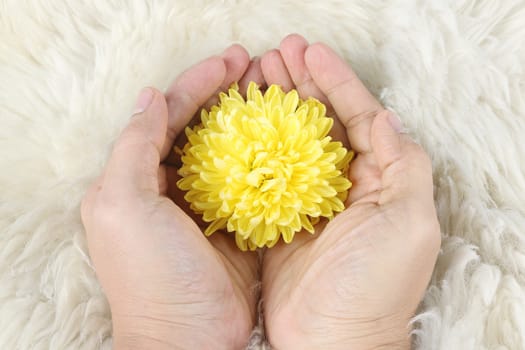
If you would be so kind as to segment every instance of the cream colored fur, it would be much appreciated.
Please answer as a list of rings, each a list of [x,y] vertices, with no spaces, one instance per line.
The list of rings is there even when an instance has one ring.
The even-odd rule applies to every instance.
[[[434,163],[435,193],[443,235],[442,251],[420,313],[416,316],[415,349],[525,349],[525,3],[521,0],[393,0],[389,1],[299,0],[193,0],[155,1],[0,0],[0,349],[109,349],[111,345],[111,322],[107,304],[87,256],[85,237],[79,215],[79,202],[88,185],[100,171],[118,133],[127,122],[139,89],[149,84],[164,90],[176,75],[189,66],[237,41],[246,46],[253,56],[276,46],[287,33],[299,32],[312,41],[324,41],[346,58],[377,97],[386,105],[396,110],[413,136],[430,154]],[[255,336],[250,349],[262,349],[261,336]]]

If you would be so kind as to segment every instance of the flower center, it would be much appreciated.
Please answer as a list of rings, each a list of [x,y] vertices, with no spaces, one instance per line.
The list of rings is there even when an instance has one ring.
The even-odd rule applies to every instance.
[[[273,192],[277,194],[283,193],[287,188],[287,183],[291,176],[292,169],[290,165],[285,163],[284,161],[286,157],[278,152],[259,151],[255,153],[249,172],[246,177],[247,184],[258,189],[261,193],[269,192]]]
[[[185,198],[196,213],[202,214],[203,220],[210,223],[204,234],[209,235],[220,230],[235,232],[236,243],[243,250],[266,246],[273,247],[282,235],[284,241],[289,243],[295,234],[303,228],[312,233],[320,217],[332,218],[345,207],[343,201],[351,184],[344,176],[345,168],[353,156],[338,142],[332,142],[328,134],[333,121],[325,115],[326,107],[315,99],[301,100],[295,90],[285,94],[278,85],[271,85],[264,95],[253,81],[248,88],[246,101],[235,88],[230,89],[228,95],[221,93],[219,105],[201,113],[202,124],[186,131],[188,143],[184,148],[182,157],[183,165],[178,173],[183,177],[177,183],[180,189],[187,191]]]

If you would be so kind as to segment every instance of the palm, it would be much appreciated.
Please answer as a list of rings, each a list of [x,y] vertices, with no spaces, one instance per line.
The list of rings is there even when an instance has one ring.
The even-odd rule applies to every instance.
[[[263,273],[263,296],[265,300],[265,314],[268,327],[277,331],[285,325],[279,325],[279,320],[289,319],[292,314],[300,310],[315,310],[321,314],[337,316],[331,301],[339,301],[337,294],[347,285],[361,286],[360,275],[352,270],[351,265],[362,261],[363,257],[370,256],[370,247],[365,240],[355,240],[359,232],[371,226],[381,225],[384,220],[378,206],[379,192],[381,188],[381,176],[374,153],[368,152],[359,152],[361,144],[369,143],[360,136],[358,147],[354,147],[357,155],[350,165],[349,173],[353,186],[350,191],[348,201],[353,204],[328,224],[321,222],[313,236],[305,232],[299,233],[291,244],[279,244],[265,253]],[[331,102],[312,78],[305,61],[305,52],[308,46],[305,40],[297,36],[291,36],[283,41],[279,53],[270,53],[263,57],[263,72],[269,83],[276,83],[288,88],[296,88],[303,97],[314,96],[326,104],[335,121],[331,136],[349,146],[349,136],[345,127],[336,116]],[[365,100],[371,100],[369,111],[381,110],[381,106],[368,95],[364,94]],[[375,112],[361,114],[359,118],[364,121],[374,118]],[[339,79],[348,75],[337,73]]]
[[[406,347],[408,322],[422,296],[436,257],[439,240],[439,231],[432,198],[431,171],[427,157],[421,149],[407,138],[394,131],[388,114],[368,91],[350,68],[333,51],[322,45],[309,45],[303,38],[293,35],[284,39],[278,52],[271,52],[263,58],[262,70],[268,83],[276,83],[289,88],[295,87],[303,97],[313,96],[326,103],[336,120],[332,136],[346,144],[350,144],[357,156],[350,166],[349,179],[353,182],[348,201],[349,206],[332,221],[318,226],[314,235],[300,232],[289,246],[282,243],[265,252],[263,263],[262,292],[267,333],[272,344],[278,348],[369,348],[392,341]],[[371,338],[365,346],[362,340],[366,338]]]
[[[216,304],[225,306],[224,312],[229,312],[228,317],[232,319],[230,330],[249,329],[254,323],[258,294],[257,288],[259,277],[257,254],[253,252],[240,252],[230,234],[223,232],[217,232],[208,239],[202,234],[208,224],[202,220],[201,216],[190,209],[190,205],[184,198],[185,193],[178,188],[176,184],[179,179],[178,170],[181,165],[180,155],[173,150],[172,144],[179,148],[183,148],[187,139],[182,129],[199,121],[200,117],[200,106],[208,106],[215,102],[216,96],[209,93],[194,81],[205,80],[207,89],[212,85],[209,78],[217,73],[215,68],[209,67],[207,73],[196,70],[186,73],[175,82],[168,94],[168,100],[176,102],[182,98],[176,95],[184,94],[192,98],[192,109],[179,111],[180,105],[173,103],[168,103],[170,115],[175,116],[185,115],[189,116],[171,127],[175,130],[174,135],[178,135],[175,140],[171,139],[166,140],[165,144],[170,146],[165,149],[164,161],[160,173],[165,175],[159,180],[160,193],[167,198],[169,210],[173,212],[171,218],[175,221],[174,225],[180,226],[185,219],[190,232],[187,238],[192,240],[192,247],[187,250],[196,253],[188,259],[194,259],[195,265],[206,266],[201,281],[203,290],[207,291],[204,296],[216,295],[217,291],[232,290],[231,300],[224,300],[224,294],[220,299],[216,300]],[[240,85],[246,85],[248,81],[258,79],[260,68],[252,64],[248,66],[248,56],[240,46],[234,46],[225,51],[231,56],[227,65],[226,74],[219,89],[224,90],[229,87],[232,82],[240,80]],[[193,87],[195,91],[185,91],[184,87],[189,88]],[[208,91],[216,93],[212,88]]]
[[[228,235],[217,233],[208,239],[202,233],[204,223],[197,218],[190,217],[185,213],[191,213],[180,191],[176,185],[177,176],[175,167],[167,165],[166,192],[167,197],[162,207],[166,212],[165,218],[173,221],[173,227],[180,227],[184,226],[183,235],[172,236],[173,247],[182,247],[193,254],[184,257],[185,263],[198,270],[189,269],[188,272],[196,276],[187,276],[190,278],[199,277],[191,282],[201,298],[208,298],[209,306],[214,304],[221,307],[215,308],[219,314],[210,316],[223,320],[230,320],[232,326],[226,329],[239,331],[244,329],[244,333],[249,333],[254,322],[258,294],[254,287],[258,279],[257,255],[252,252],[241,252]]]
[[[162,199],[159,207],[166,213],[162,216],[170,222],[169,226],[177,227],[177,234],[172,234],[165,241],[174,245],[170,252],[178,251],[180,256],[173,259],[180,259],[180,263],[187,268],[177,270],[183,275],[172,276],[171,280],[176,281],[182,278],[189,282],[186,289],[190,288],[194,292],[186,294],[187,302],[202,306],[203,322],[197,326],[206,332],[208,340],[216,344],[231,340],[229,348],[238,348],[244,344],[254,324],[258,294],[257,286],[258,276],[257,254],[253,252],[240,252],[231,238],[225,234],[216,233],[208,239],[202,233],[205,225],[198,216],[193,213],[183,198],[184,194],[177,188],[176,183],[179,178],[177,170],[180,166],[180,159],[173,150],[173,144],[181,146],[185,143],[183,129],[200,115],[200,106],[206,106],[215,102],[217,90],[225,91],[234,81],[256,80],[259,68],[250,63],[248,54],[241,46],[234,45],[225,51],[221,57],[213,57],[195,66],[178,77],[168,90],[166,94],[168,105],[168,130],[160,156],[163,161],[159,171],[159,192]]]
[[[367,183],[356,182],[351,193],[359,193],[363,196],[329,223],[318,225],[315,235],[311,236],[306,232],[300,233],[293,243],[288,245],[282,243],[265,253],[263,275],[263,295],[268,296],[265,300],[265,314],[270,333],[277,334],[281,331],[288,331],[293,322],[300,322],[294,326],[306,333],[320,331],[330,333],[330,328],[319,330],[319,316],[325,319],[323,323],[330,325],[342,316],[341,309],[345,310],[344,316],[348,317],[347,309],[353,309],[352,304],[362,306],[371,302],[366,299],[373,295],[378,286],[374,286],[374,281],[380,280],[384,281],[383,277],[389,275],[389,271],[373,271],[373,266],[368,266],[367,261],[376,261],[381,258],[381,251],[389,248],[370,244],[370,242],[387,242],[383,239],[376,239],[370,235],[381,235],[386,229],[391,230],[391,225],[378,203],[379,193],[372,189],[381,183],[380,174],[372,167],[365,167],[360,161],[351,164],[351,171],[369,179]],[[304,320],[315,320],[315,323],[306,324]],[[370,305],[377,307],[380,316],[381,305]],[[355,313],[356,321],[362,316]],[[282,323],[288,321],[288,326]],[[373,274],[380,274],[374,278]]]
[[[177,227],[177,234],[168,233],[170,237],[164,241],[167,245],[164,250],[170,255],[174,251],[191,253],[184,257],[184,264],[182,268],[175,266],[170,270],[173,274],[171,278],[175,285],[183,283],[183,296],[175,294],[178,302],[196,303],[201,305],[204,316],[199,327],[205,327],[210,337],[224,341],[238,339],[242,341],[249,334],[254,323],[258,295],[252,287],[257,283],[257,256],[252,253],[243,253],[239,251],[229,237],[221,234],[216,234],[208,240],[194,221],[170,200],[166,199],[162,206],[159,214],[172,222],[168,226]],[[231,348],[237,348],[239,343],[230,343]],[[173,249],[169,248],[172,243]]]

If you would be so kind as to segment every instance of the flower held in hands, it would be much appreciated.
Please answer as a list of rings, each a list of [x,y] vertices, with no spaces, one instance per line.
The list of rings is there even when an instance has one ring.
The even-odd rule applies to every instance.
[[[243,250],[266,246],[271,247],[277,243],[281,235],[286,243],[290,243],[295,234],[303,228],[313,233],[313,226],[323,217],[330,219],[334,217],[334,213],[342,211],[351,183],[346,177],[346,169],[354,153],[345,149],[340,142],[333,142],[328,134],[334,121],[325,115],[326,107],[316,99],[300,100],[296,89],[285,94],[278,85],[273,85],[263,94],[252,81],[248,86],[246,102],[239,93],[237,86],[233,86],[227,93],[220,93],[220,102],[208,112],[203,109],[201,113],[201,124],[185,130],[188,140],[182,152],[182,166],[178,173],[183,177],[177,184],[182,190],[187,191],[185,198],[196,213],[202,214],[203,220],[210,223],[205,232],[206,236],[223,229],[234,233],[238,247]]]

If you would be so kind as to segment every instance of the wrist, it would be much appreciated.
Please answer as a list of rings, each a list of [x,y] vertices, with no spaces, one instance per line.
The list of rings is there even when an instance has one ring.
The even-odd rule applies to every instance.
[[[348,346],[343,348],[349,348],[357,350],[408,350],[411,348],[410,327],[408,323],[395,323],[385,322],[385,320],[374,320],[362,325],[348,328],[353,330],[348,335]]]
[[[178,333],[177,329],[170,322],[158,319],[149,318],[147,319],[136,317],[120,317],[116,319],[113,317],[113,350],[133,350],[146,349],[157,350],[190,349],[177,339]]]
[[[362,350],[407,350],[411,349],[411,343],[409,318],[395,317],[384,317],[365,320],[361,318],[357,319],[336,318],[330,317],[326,318],[320,317],[316,319],[311,317],[298,319],[293,317],[282,319],[288,321],[282,324],[275,324],[267,330],[268,339],[273,347],[280,350],[295,349],[310,349],[339,350],[347,349]]]
[[[353,342],[352,349],[359,350],[410,350],[412,345],[408,336],[405,338],[396,340],[390,339],[381,339],[378,334],[378,338],[365,339],[361,340],[354,344]]]
[[[244,349],[247,344],[248,337],[243,340],[239,340],[229,339],[227,334],[218,334],[212,329],[191,328],[191,326],[179,325],[171,327],[165,327],[151,324],[140,329],[124,329],[114,327],[113,340],[113,350],[183,350],[206,349]],[[227,328],[228,324],[221,327]]]
[[[171,313],[149,311],[145,316],[143,311],[133,315],[113,314],[113,349],[118,350],[138,350],[149,349],[153,350],[218,349],[244,349],[250,332],[253,327],[253,322],[245,322],[246,330],[231,325],[227,320],[213,318],[210,307],[195,314],[188,314],[187,310]],[[173,318],[173,313],[178,316]]]
[[[113,340],[113,350],[141,350],[145,349],[158,350],[163,350],[184,349],[178,345],[159,339],[155,339],[151,338],[141,335],[133,335],[130,334],[126,335],[114,335]]]

